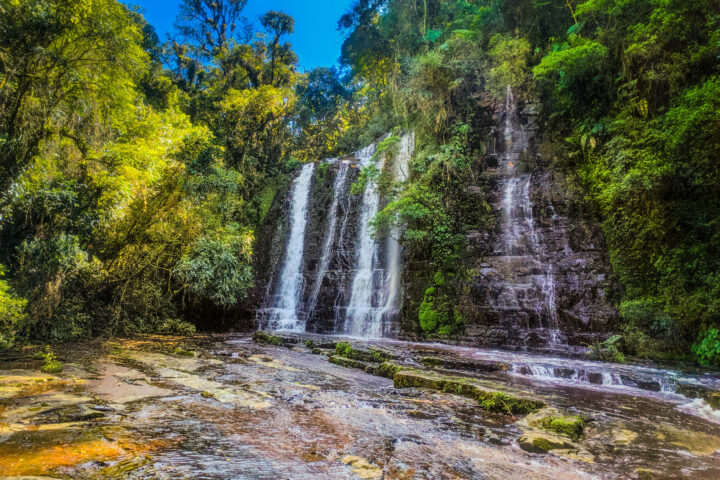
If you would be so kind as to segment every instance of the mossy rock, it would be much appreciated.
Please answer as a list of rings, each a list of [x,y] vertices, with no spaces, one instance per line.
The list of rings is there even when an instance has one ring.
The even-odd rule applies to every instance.
[[[569,449],[573,449],[574,446],[560,439],[555,438],[551,436],[547,436],[538,434],[532,434],[528,433],[518,439],[518,445],[524,450],[531,453],[546,454],[554,450]]]
[[[393,378],[395,388],[426,388],[467,397],[477,400],[481,408],[491,412],[516,415],[527,414],[538,410],[544,406],[543,402],[518,398],[503,392],[489,391],[472,383],[471,379],[444,376],[416,370],[400,370]]]
[[[307,348],[313,350],[317,348],[317,346],[315,342],[313,340],[309,339],[304,342],[304,343]]]
[[[374,375],[384,377],[389,379],[393,379],[397,373],[401,371],[405,368],[397,364],[390,362],[385,362],[375,368],[373,373]]]
[[[720,410],[720,392],[693,385],[680,385],[677,389],[677,393],[693,399],[698,398],[705,400],[714,410]]]
[[[578,415],[574,416],[546,417],[542,419],[540,424],[543,429],[566,436],[574,440],[578,440],[582,437],[588,418],[582,415]]]
[[[421,363],[427,367],[433,368],[437,368],[443,366],[444,362],[443,359],[436,357],[424,357],[420,360],[420,364]]]
[[[40,371],[44,373],[49,373],[51,374],[55,373],[59,373],[63,371],[63,364],[58,360],[46,363],[40,367]]]
[[[173,354],[178,356],[189,357],[193,357],[195,356],[195,352],[191,350],[185,350],[179,347],[177,347],[173,350]]]
[[[257,343],[267,344],[270,345],[283,346],[284,342],[282,338],[272,335],[262,331],[257,331],[253,336],[253,340]]]
[[[329,357],[329,361],[332,363],[343,367],[359,369],[365,371],[368,369],[368,363],[358,360],[335,355]]]
[[[356,349],[347,342],[341,342],[336,345],[335,354],[346,358],[358,360],[366,362],[382,363],[391,359],[387,353],[375,349],[365,350]]]
[[[524,415],[535,411],[543,407],[544,403],[534,400],[522,399],[500,392],[484,392],[480,391],[476,396],[483,409],[497,413],[505,413],[515,415]]]
[[[654,480],[657,478],[653,472],[647,469],[641,468],[639,468],[635,470],[638,480]]]

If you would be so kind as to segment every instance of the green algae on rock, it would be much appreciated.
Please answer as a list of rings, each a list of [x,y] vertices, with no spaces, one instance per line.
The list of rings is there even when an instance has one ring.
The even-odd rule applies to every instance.
[[[588,420],[588,418],[582,415],[577,415],[573,416],[568,416],[546,417],[542,419],[541,424],[542,428],[560,434],[567,436],[573,440],[577,440],[581,438]]]
[[[376,367],[373,373],[378,376],[384,377],[390,379],[394,379],[395,375],[406,368],[402,366],[392,362],[384,362]]]
[[[518,439],[518,445],[524,450],[530,453],[546,454],[553,450],[572,449],[573,445],[559,438],[549,435],[545,435],[535,432],[529,432]]]
[[[63,371],[63,364],[59,361],[55,360],[50,362],[46,363],[40,367],[40,371],[44,373],[59,373]]]
[[[272,335],[262,331],[257,331],[253,336],[253,340],[257,343],[269,344],[270,345],[283,346],[284,342],[282,338]]]
[[[335,355],[330,356],[328,360],[332,363],[343,367],[350,368],[360,369],[361,370],[366,371],[369,365],[365,362],[351,358],[347,358],[343,356]]]
[[[195,352],[191,350],[187,350],[180,347],[176,347],[173,351],[174,356],[175,355],[187,357],[193,357],[195,356]]]
[[[380,363],[391,359],[390,355],[377,349],[361,350],[353,347],[347,342],[341,342],[336,345],[335,353],[340,356],[351,359],[367,362],[371,362]]]
[[[518,398],[503,392],[491,391],[473,383],[472,379],[446,376],[415,370],[401,370],[394,375],[394,387],[399,388],[427,388],[447,393],[456,394],[477,400],[482,409],[496,413],[513,414],[527,414],[540,409],[544,404],[540,401]]]

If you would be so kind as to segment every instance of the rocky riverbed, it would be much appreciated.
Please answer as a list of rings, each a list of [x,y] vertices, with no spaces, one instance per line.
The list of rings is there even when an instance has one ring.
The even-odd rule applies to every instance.
[[[370,342],[332,337],[262,334],[254,336],[151,337],[67,346],[55,352],[65,365],[61,374],[42,374],[30,348],[0,362],[0,478],[40,477],[62,479],[126,478],[195,479],[460,479],[720,478],[720,402],[717,376],[701,372],[683,372],[436,345],[395,342]]]

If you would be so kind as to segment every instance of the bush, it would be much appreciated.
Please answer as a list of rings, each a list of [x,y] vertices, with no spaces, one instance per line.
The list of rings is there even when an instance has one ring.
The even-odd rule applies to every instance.
[[[431,287],[426,290],[424,300],[421,304],[418,313],[420,326],[425,333],[433,333],[441,322],[442,318],[441,314],[434,309],[434,302],[435,288]]]
[[[720,331],[716,328],[710,328],[701,332],[698,337],[698,341],[692,346],[692,351],[696,356],[698,363],[705,366],[711,365],[716,366],[720,366]]]
[[[47,238],[38,237],[22,243],[19,250],[18,286],[28,293],[30,319],[29,323],[34,337],[55,342],[65,342],[87,337],[92,333],[94,321],[101,318],[91,316],[93,297],[104,277],[102,263],[82,250],[78,236],[63,234]]]
[[[23,327],[26,321],[27,317],[25,310],[27,302],[25,299],[15,296],[11,288],[6,281],[2,280],[4,273],[4,267],[0,264],[0,351],[10,348],[14,345],[17,332]]]
[[[208,299],[218,306],[223,307],[230,307],[235,305],[246,296],[247,292],[253,285],[253,278],[252,269],[249,263],[249,253],[247,237],[240,235],[234,235],[226,239],[216,239],[204,237],[197,241],[179,263],[174,272],[190,293],[198,297]]]
[[[57,358],[49,346],[45,346],[45,353],[41,356],[44,362],[40,369],[43,373],[58,373],[63,370],[63,366],[61,362]]]
[[[424,299],[419,308],[418,313],[419,324],[424,333],[435,333],[445,336],[452,335],[460,332],[462,328],[463,318],[450,303],[450,299],[445,295],[439,295],[436,287],[430,287],[425,292]]]
[[[196,332],[196,328],[193,324],[173,318],[165,318],[155,329],[157,333],[169,335],[191,335]]]

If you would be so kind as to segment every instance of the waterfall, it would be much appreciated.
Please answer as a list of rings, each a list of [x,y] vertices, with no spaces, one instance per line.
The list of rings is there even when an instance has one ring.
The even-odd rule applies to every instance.
[[[500,165],[508,177],[506,181],[502,201],[503,217],[502,241],[498,252],[510,259],[516,265],[522,265],[527,272],[522,280],[507,282],[505,288],[508,294],[502,296],[511,308],[528,309],[547,319],[545,327],[550,335],[550,345],[555,346],[559,341],[559,333],[553,265],[544,260],[544,248],[536,230],[530,193],[532,173],[521,173],[520,162],[522,153],[527,149],[528,141],[521,126],[516,127],[514,121],[517,116],[516,108],[511,89],[508,85],[506,100],[506,117],[504,135],[506,143],[506,154]]]
[[[379,254],[380,246],[374,237],[371,222],[378,213],[380,202],[380,194],[375,181],[369,181],[364,192],[360,226],[359,241],[356,256],[356,271],[352,286],[352,293],[347,310],[346,333],[367,338],[380,338],[386,333],[387,319],[399,311],[399,300],[401,288],[402,266],[402,249],[398,239],[402,232],[399,228],[393,229],[384,243],[384,259]],[[401,137],[397,154],[393,162],[389,167],[395,181],[401,183],[407,181],[409,164],[414,148],[414,134],[410,133]],[[377,159],[377,168],[382,171],[386,161],[384,155]]]
[[[322,249],[322,253],[315,281],[308,304],[308,313],[312,312],[316,305],[318,296],[328,269],[333,252],[332,248],[336,238],[338,209],[340,205],[340,200],[348,194],[346,186],[346,181],[349,165],[347,162],[339,162],[338,170],[333,185],[333,198],[328,215],[329,215],[328,226]]]
[[[356,251],[356,269],[351,289],[351,296],[346,313],[346,334],[371,338],[381,337],[382,331],[381,322],[374,321],[376,310],[373,306],[375,287],[375,275],[378,262],[378,246],[375,240],[371,223],[378,212],[380,201],[380,197],[375,179],[368,179],[363,195],[358,245]],[[365,149],[358,154],[362,167],[371,165],[373,155],[375,151],[374,147]],[[382,171],[385,158],[382,154],[376,161],[377,169]]]
[[[310,163],[303,166],[300,175],[293,181],[291,196],[290,230],[283,267],[280,278],[280,284],[273,305],[264,312],[268,315],[267,326],[272,329],[283,330],[304,331],[304,321],[299,318],[298,312],[303,283],[303,274],[302,269],[306,227],[307,223],[307,209],[314,168],[314,164]]]
[[[402,265],[402,248],[398,240],[403,232],[400,228],[394,228],[386,241],[386,266],[383,290],[384,301],[377,320],[381,321],[384,316],[396,313],[399,309],[399,295],[401,291]],[[402,137],[399,146],[399,150],[394,162],[392,172],[396,183],[403,183],[407,181],[408,177],[409,162],[414,150],[414,132]]]
[[[258,321],[264,328],[325,333],[343,333],[360,337],[379,338],[391,332],[391,321],[398,316],[401,306],[402,248],[398,240],[403,232],[402,228],[394,227],[387,238],[376,239],[372,223],[382,206],[394,196],[383,197],[374,178],[369,178],[361,195],[351,195],[350,188],[360,175],[360,167],[373,167],[394,179],[397,189],[407,180],[410,159],[414,149],[414,134],[407,134],[399,138],[397,155],[390,161],[384,153],[376,155],[377,142],[344,159],[327,161],[322,168],[314,169],[313,163],[306,165],[291,185],[287,243],[273,247],[276,253],[284,250],[281,266],[275,273],[266,294],[265,308],[258,311]]]

